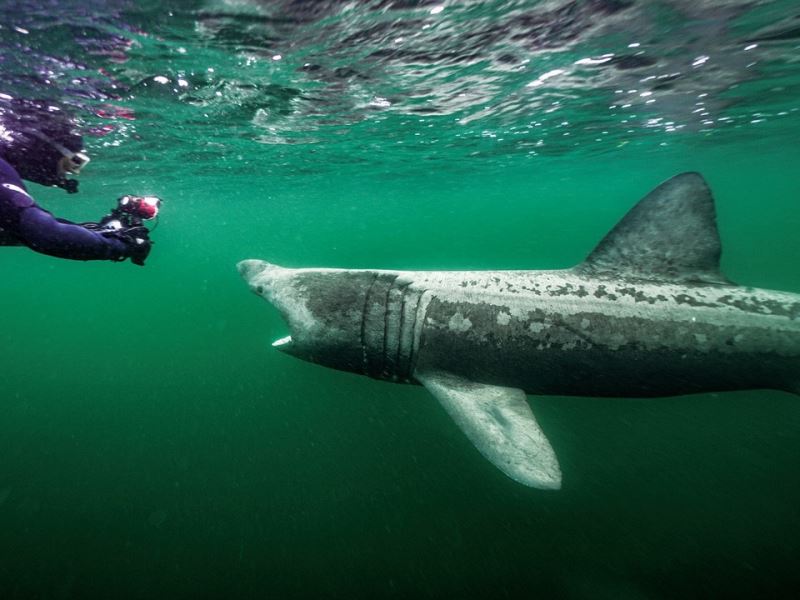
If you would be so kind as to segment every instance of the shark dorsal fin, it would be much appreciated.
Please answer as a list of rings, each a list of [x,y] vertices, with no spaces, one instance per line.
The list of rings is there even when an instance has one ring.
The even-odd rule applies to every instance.
[[[673,177],[660,185],[639,201],[603,239],[585,261],[575,269],[588,276],[609,276],[642,279],[721,284],[731,283],[720,271],[721,244],[717,227],[714,202],[709,188],[700,173],[688,172]]]

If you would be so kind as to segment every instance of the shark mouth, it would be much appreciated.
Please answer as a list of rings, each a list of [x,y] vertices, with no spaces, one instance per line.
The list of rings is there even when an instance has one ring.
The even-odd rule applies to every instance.
[[[291,344],[292,340],[291,334],[286,336],[272,342],[271,346],[277,348]]]
[[[279,310],[286,321],[285,311],[281,310],[280,303],[275,300],[275,284],[276,274],[285,273],[287,270],[264,261],[250,259],[241,261],[237,265],[238,271],[249,285],[252,291],[263,297]],[[287,350],[292,344],[293,340],[291,334],[272,341],[271,346],[280,350]]]

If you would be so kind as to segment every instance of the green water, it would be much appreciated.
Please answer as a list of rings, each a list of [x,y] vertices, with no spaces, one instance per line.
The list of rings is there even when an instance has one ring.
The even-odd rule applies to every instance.
[[[288,332],[276,311],[248,291],[234,267],[241,258],[260,258],[283,265],[402,269],[531,269],[569,267],[580,261],[636,200],[674,173],[697,169],[708,179],[717,200],[725,274],[741,284],[800,292],[800,150],[796,115],[723,134],[626,132],[620,123],[609,123],[614,139],[599,151],[578,149],[533,155],[474,134],[460,147],[454,119],[440,114],[409,130],[400,116],[321,133],[323,143],[293,146],[253,143],[225,129],[221,160],[204,137],[205,125],[184,125],[171,137],[134,139],[122,147],[90,141],[94,161],[82,179],[80,200],[32,185],[37,200],[60,216],[81,221],[103,213],[122,192],[157,193],[166,199],[148,266],[60,261],[20,248],[2,248],[0,475],[0,599],[169,598],[789,598],[800,585],[800,404],[797,397],[774,390],[646,400],[533,397],[529,399],[560,460],[565,482],[558,493],[528,489],[509,479],[480,456],[432,397],[420,387],[393,385],[304,363],[274,351],[269,344]],[[182,118],[171,104],[133,95],[122,103],[139,110],[139,133]],[[447,142],[425,150],[398,150],[393,142],[424,134],[428,123]],[[145,44],[133,57],[155,74],[169,69],[170,62]],[[779,101],[791,108],[797,79]],[[730,115],[765,109],[740,103]],[[584,104],[566,108],[578,117]],[[236,130],[235,115],[223,124]]]
[[[273,351],[268,343],[286,332],[276,312],[248,292],[233,268],[239,258],[260,257],[291,265],[405,268],[551,268],[577,263],[636,198],[666,176],[690,167],[705,172],[718,198],[725,271],[738,282],[798,291],[798,156],[786,153],[760,154],[745,146],[641,157],[617,155],[586,163],[559,162],[466,177],[433,172],[406,182],[392,177],[296,178],[280,183],[257,177],[166,182],[126,181],[132,187],[154,185],[169,199],[148,267],[60,262],[18,249],[5,249],[4,416],[0,424],[0,487],[8,492],[0,508],[0,590],[12,598],[161,597],[165,598],[442,596],[637,598],[777,595],[797,582],[800,482],[797,477],[800,413],[795,396],[766,391],[642,401],[552,398],[530,399],[562,462],[565,489],[556,493],[524,489],[483,460],[428,394],[419,387],[391,385],[302,363]],[[85,195],[107,197],[119,184],[85,177]],[[61,207],[66,200],[48,191],[39,196]]]

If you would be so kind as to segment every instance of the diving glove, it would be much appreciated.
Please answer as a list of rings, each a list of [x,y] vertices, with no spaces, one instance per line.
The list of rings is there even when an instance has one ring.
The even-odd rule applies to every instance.
[[[151,250],[152,242],[149,238],[149,230],[143,226],[136,226],[124,230],[123,235],[123,239],[129,247],[131,262],[142,267]]]
[[[132,263],[143,267],[151,249],[152,242],[149,238],[149,230],[143,226],[137,226],[128,228],[104,232],[103,235],[116,238],[125,244],[127,250],[126,255],[130,258]]]

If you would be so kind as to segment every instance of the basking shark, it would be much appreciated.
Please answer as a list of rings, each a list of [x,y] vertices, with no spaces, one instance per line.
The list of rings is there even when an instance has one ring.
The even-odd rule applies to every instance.
[[[700,173],[683,173],[668,180],[639,201],[579,266],[562,270],[490,271],[414,271],[284,268],[258,260],[243,260],[237,267],[253,291],[278,307],[292,334],[272,344],[285,353],[325,366],[395,382],[421,384],[434,395],[482,454],[511,478],[535,488],[559,489],[562,477],[556,455],[526,400],[526,394],[607,397],[656,397],[714,391],[772,388],[800,394],[800,294],[738,286],[719,271],[721,249],[712,194]]]

